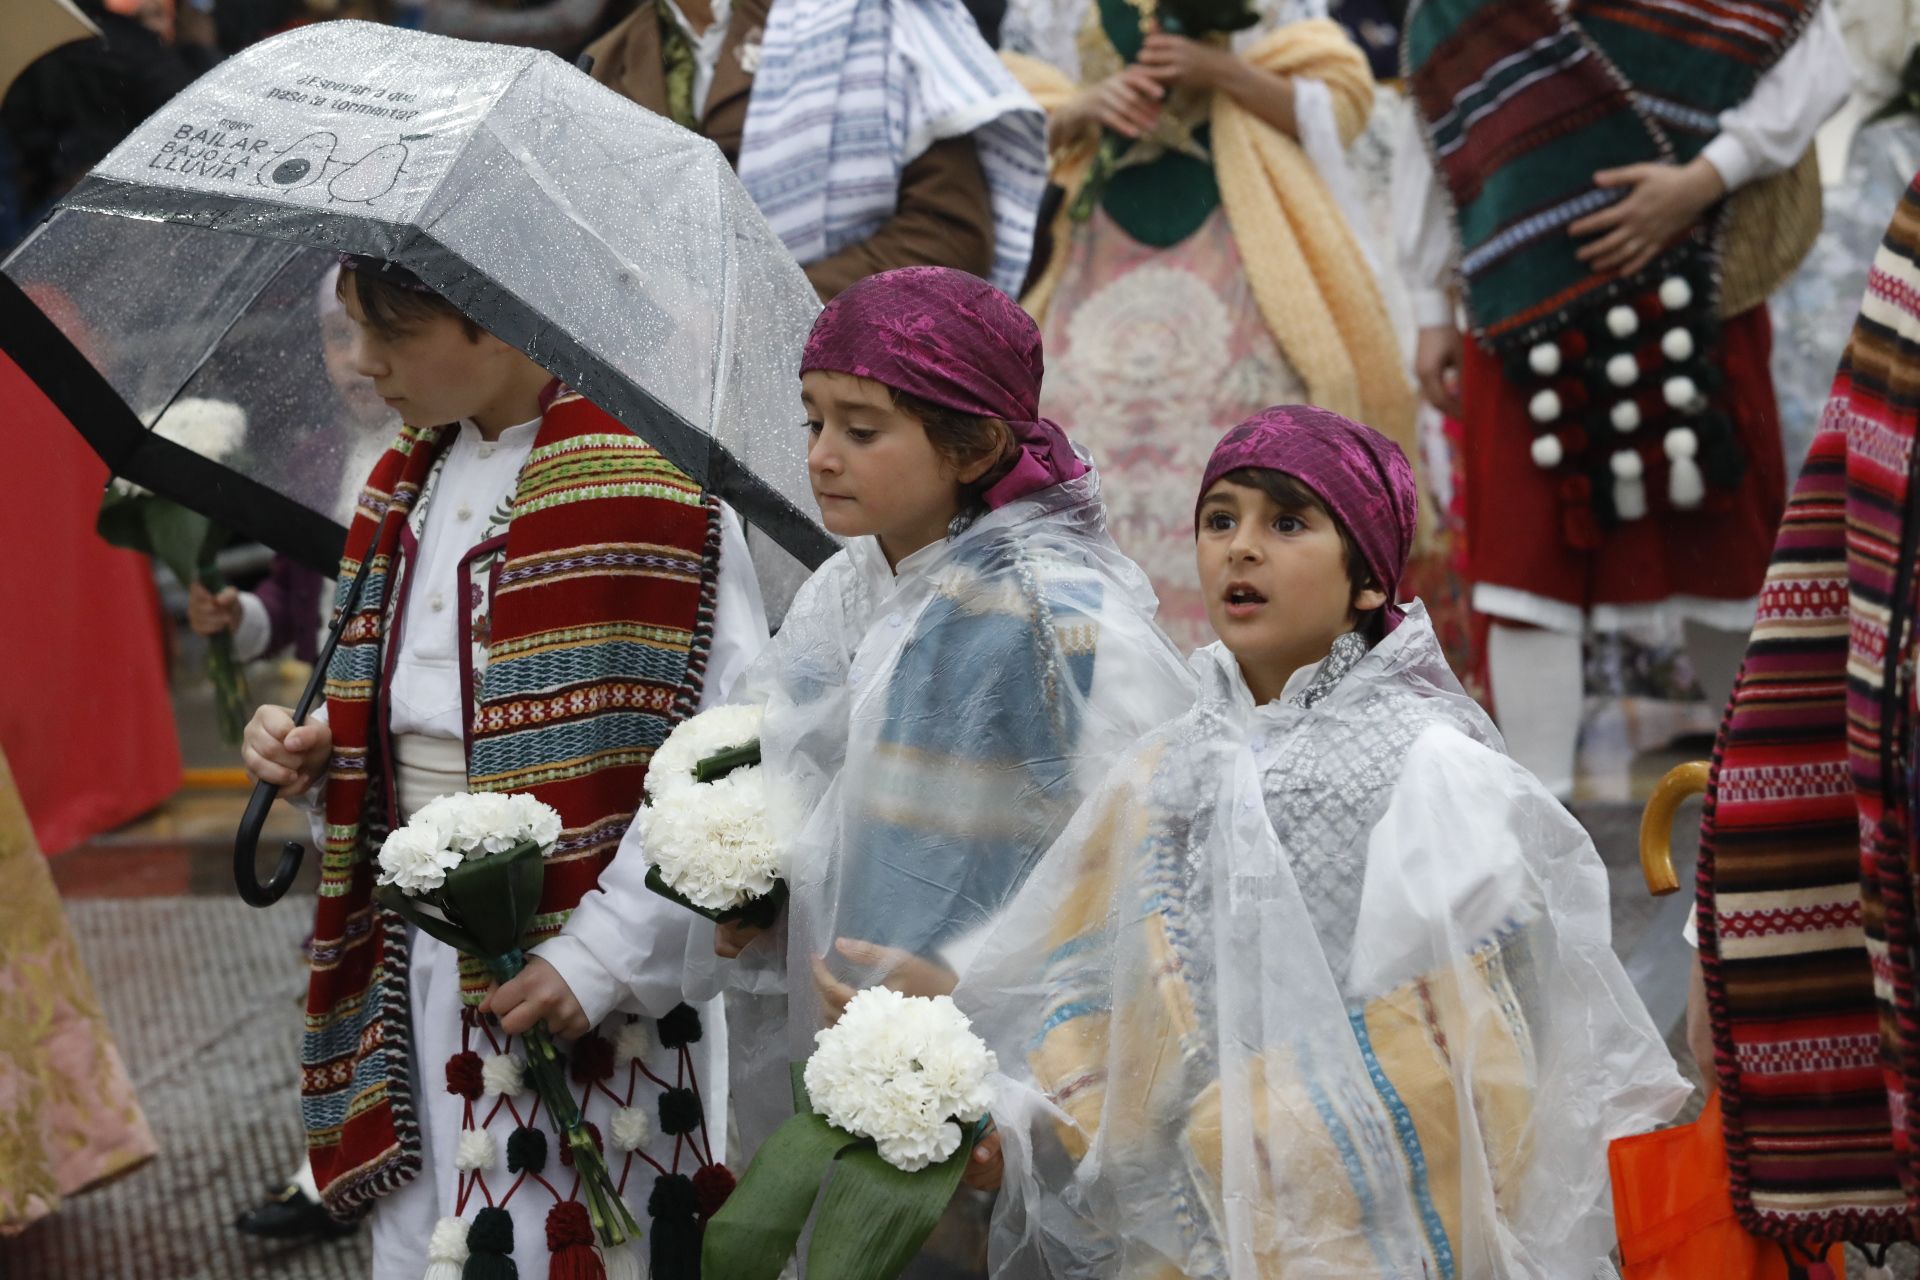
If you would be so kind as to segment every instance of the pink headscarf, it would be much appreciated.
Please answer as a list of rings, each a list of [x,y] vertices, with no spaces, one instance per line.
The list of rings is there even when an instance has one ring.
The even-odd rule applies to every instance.
[[[1288,474],[1310,489],[1348,533],[1389,602],[1382,611],[1385,631],[1393,630],[1404,615],[1397,604],[1399,583],[1412,549],[1418,522],[1418,491],[1412,468],[1399,446],[1379,432],[1328,410],[1294,405],[1269,408],[1231,429],[1217,445],[1208,462],[1195,507],[1222,476],[1242,468],[1261,468]]]
[[[908,267],[869,276],[838,295],[817,318],[802,356],[801,373],[817,370],[861,376],[959,413],[1004,420],[1014,434],[1020,455],[1011,470],[984,493],[985,504],[993,509],[1086,473],[1060,426],[1037,415],[1043,368],[1041,334],[1031,317],[996,287],[968,273],[941,267]]]

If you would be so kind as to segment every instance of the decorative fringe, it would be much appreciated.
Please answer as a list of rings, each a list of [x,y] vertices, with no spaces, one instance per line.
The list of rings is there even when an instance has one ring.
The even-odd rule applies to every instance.
[[[434,1227],[428,1251],[429,1264],[423,1280],[462,1280],[462,1267],[469,1257],[467,1224],[457,1216],[442,1217]]]
[[[660,1019],[657,1025],[659,1040],[664,1049],[677,1050],[699,1041],[703,1034],[698,1010],[687,1004],[681,1002]]]
[[[518,1280],[517,1268],[511,1256],[514,1245],[513,1220],[505,1209],[489,1206],[478,1211],[467,1237],[468,1256],[460,1272],[461,1280]]]
[[[736,1180],[730,1171],[722,1164],[715,1163],[702,1166],[693,1176],[692,1183],[697,1201],[699,1215],[703,1221],[712,1218],[726,1202],[735,1188]]]
[[[1627,449],[1613,454],[1610,460],[1610,468],[1614,476],[1613,499],[1616,517],[1623,522],[1644,518],[1648,511],[1643,477],[1644,465],[1638,453]]]
[[[586,1206],[578,1201],[561,1201],[552,1206],[546,1221],[546,1235],[549,1254],[549,1280],[607,1280],[607,1273],[600,1254],[594,1247],[594,1231]]]
[[[1678,510],[1694,510],[1704,501],[1705,482],[1696,459],[1699,443],[1696,434],[1688,427],[1678,427],[1669,431],[1664,438],[1663,447],[1669,462],[1669,477],[1668,494],[1671,505]]]
[[[651,1273],[655,1280],[698,1280],[700,1273],[701,1233],[696,1217],[698,1203],[693,1183],[686,1175],[670,1174],[657,1177],[647,1207],[652,1223],[650,1238]]]
[[[607,1280],[646,1280],[634,1242],[628,1242],[615,1247],[602,1250],[602,1260]]]

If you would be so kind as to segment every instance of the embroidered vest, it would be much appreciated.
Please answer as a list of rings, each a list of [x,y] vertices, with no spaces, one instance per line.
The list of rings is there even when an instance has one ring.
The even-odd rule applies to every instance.
[[[649,759],[673,725],[697,709],[711,637],[720,531],[717,503],[638,438],[582,397],[564,393],[547,408],[519,479],[506,532],[469,552],[465,572],[485,561],[491,608],[462,611],[463,655],[481,645],[485,662],[467,660],[467,772],[472,791],[530,792],[560,812],[564,831],[547,864],[541,907],[525,945],[554,936],[614,854],[638,804]],[[396,821],[384,690],[393,676],[394,648],[385,642],[404,623],[404,526],[455,429],[407,427],[372,472],[351,525],[340,577],[342,596],[363,562],[372,561],[367,583],[328,670],[326,693],[334,742],[326,795],[326,830],[303,1047],[302,1105],[313,1169],[328,1208],[346,1215],[412,1179],[422,1163],[410,1076],[406,926],[373,900],[374,854]]]

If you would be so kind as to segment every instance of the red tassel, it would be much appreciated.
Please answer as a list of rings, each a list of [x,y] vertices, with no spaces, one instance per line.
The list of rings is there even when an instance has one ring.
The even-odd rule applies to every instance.
[[[548,1280],[607,1280],[603,1259],[594,1247],[594,1234],[588,1212],[584,1204],[577,1201],[563,1201],[555,1204],[547,1216],[546,1231],[550,1258]]]

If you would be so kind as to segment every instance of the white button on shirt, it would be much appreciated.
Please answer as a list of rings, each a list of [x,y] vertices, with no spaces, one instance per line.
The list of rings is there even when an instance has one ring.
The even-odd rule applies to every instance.
[[[458,739],[464,738],[460,659],[461,609],[455,606],[466,599],[466,580],[460,563],[485,533],[471,521],[471,512],[495,510],[511,497],[538,430],[538,420],[507,428],[495,442],[485,442],[472,422],[461,422],[430,496],[416,552],[407,567],[408,608],[391,690],[391,731]]]

